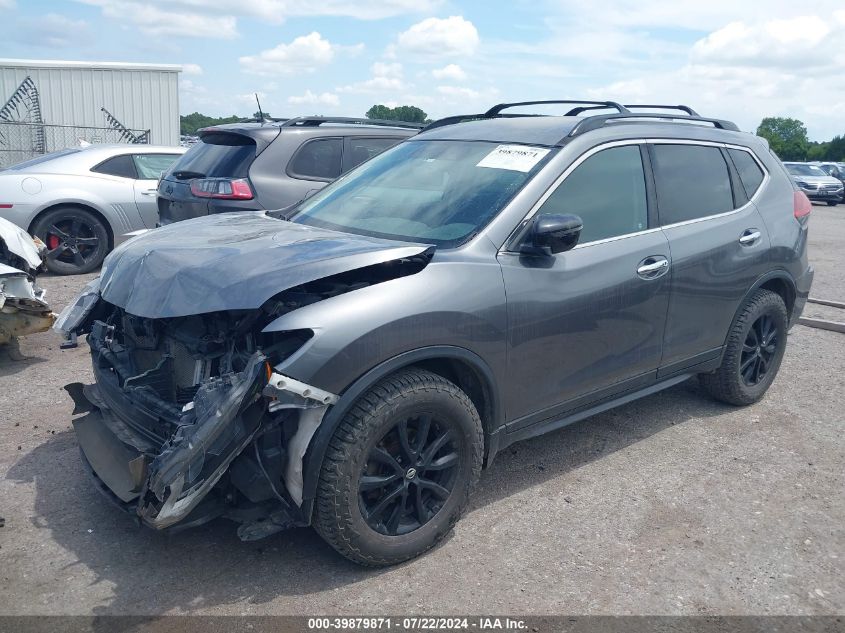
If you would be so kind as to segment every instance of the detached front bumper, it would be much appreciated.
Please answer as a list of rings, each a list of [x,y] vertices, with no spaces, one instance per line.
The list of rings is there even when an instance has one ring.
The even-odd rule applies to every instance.
[[[86,462],[99,482],[123,508],[135,512],[145,524],[158,529],[165,528],[188,518],[224,474],[231,463],[252,440],[259,427],[266,407],[260,393],[267,383],[264,355],[256,353],[244,371],[211,380],[201,386],[194,400],[184,408],[177,431],[162,443],[153,434],[142,432],[131,415],[132,409],[119,406],[115,399],[116,395],[107,385],[82,387],[79,383],[67,387],[76,404],[75,413],[88,413],[72,422]]]

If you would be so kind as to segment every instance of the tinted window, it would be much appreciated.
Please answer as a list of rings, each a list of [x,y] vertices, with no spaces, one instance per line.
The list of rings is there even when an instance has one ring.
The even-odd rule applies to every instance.
[[[201,141],[195,144],[178,160],[173,165],[170,174],[179,179],[187,179],[205,177],[247,178],[249,169],[256,154],[256,144],[251,138],[240,134],[224,133],[211,133],[202,136]]]
[[[342,146],[342,138],[322,138],[309,141],[301,147],[291,161],[288,170],[290,174],[298,177],[320,179],[333,179],[338,177],[341,172]]]
[[[162,173],[168,170],[170,167],[179,156],[176,154],[137,154],[133,156],[139,179],[152,180],[158,180]]]
[[[384,137],[378,138],[370,138],[350,137],[346,139],[346,147],[344,159],[344,171],[347,171],[377,155],[397,143],[403,139],[389,138]]]
[[[751,198],[756,192],[763,180],[764,173],[749,152],[729,148],[729,153],[748,197]]]
[[[137,178],[136,170],[131,155],[120,155],[107,160],[92,168],[92,172],[133,179]]]
[[[576,214],[583,220],[583,228],[579,242],[584,243],[639,231],[647,229],[647,205],[644,173],[639,145],[632,145],[603,150],[587,159],[565,179],[540,208],[539,214]]]
[[[658,206],[661,224],[666,225],[730,211],[734,208],[731,184],[728,167],[719,148],[707,146],[687,145],[655,144],[653,150]]]

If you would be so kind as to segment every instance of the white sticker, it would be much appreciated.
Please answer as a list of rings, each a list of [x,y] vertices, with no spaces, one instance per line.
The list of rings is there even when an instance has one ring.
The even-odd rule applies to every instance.
[[[479,162],[476,166],[479,167],[501,169],[524,172],[528,172],[549,153],[549,149],[540,148],[521,145],[499,145]]]

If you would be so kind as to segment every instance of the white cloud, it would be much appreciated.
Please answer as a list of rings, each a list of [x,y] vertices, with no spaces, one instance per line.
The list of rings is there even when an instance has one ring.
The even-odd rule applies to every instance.
[[[294,105],[316,105],[339,106],[340,103],[338,95],[328,92],[319,93],[321,94],[314,93],[310,90],[306,90],[305,94],[298,96],[292,96],[288,97],[287,102]]]
[[[243,70],[248,73],[262,75],[288,75],[314,71],[318,68],[331,63],[339,50],[343,50],[350,54],[354,54],[363,49],[363,44],[351,47],[343,47],[333,44],[322,37],[320,33],[315,31],[307,35],[298,37],[289,44],[282,43],[274,48],[263,51],[256,55],[239,57],[239,61]]]
[[[335,16],[365,20],[374,20],[408,14],[428,13],[441,4],[442,0],[363,0],[356,2],[345,0],[323,0],[316,2],[309,0],[75,0],[82,3],[100,7],[104,16],[123,22],[135,23],[144,34],[155,36],[179,36],[230,39],[237,36],[237,20],[241,17],[259,18],[278,25],[288,18],[301,17]],[[13,8],[16,0],[0,0],[0,8]]]
[[[52,12],[35,18],[25,18],[19,21],[19,29],[15,39],[29,44],[53,48],[62,48],[81,45],[91,37],[88,23],[84,20],[76,20]]]
[[[161,9],[153,3],[133,0],[77,0],[82,3],[100,7],[104,16],[123,22],[130,21],[137,25],[142,33],[158,37],[176,36],[181,37],[197,37],[221,39],[232,39],[238,36],[236,17],[229,15],[219,15],[205,11],[197,11],[176,3],[160,3],[167,8]],[[170,8],[182,6],[177,9]]]
[[[474,99],[478,98],[481,93],[475,90],[469,88],[452,86],[437,86],[437,92],[445,96],[461,98]]]
[[[465,80],[467,76],[460,66],[456,64],[449,64],[444,67],[439,69],[434,69],[431,74],[435,79],[460,81]]]
[[[390,63],[380,62],[376,62],[371,67],[372,77],[366,80],[337,88],[337,92],[343,92],[365,94],[381,94],[394,92],[403,90],[407,87],[403,77],[403,69],[401,64],[394,62]]]
[[[13,9],[17,6],[15,0],[0,0],[0,9]]]
[[[451,16],[445,19],[437,18],[428,18],[412,26],[406,31],[400,33],[397,39],[397,49],[409,54],[432,58],[453,57],[472,55],[478,47],[480,40],[477,30],[473,23],[460,16]]]
[[[182,72],[187,75],[193,75],[198,76],[203,74],[203,70],[201,66],[197,64],[187,63],[182,65]]]

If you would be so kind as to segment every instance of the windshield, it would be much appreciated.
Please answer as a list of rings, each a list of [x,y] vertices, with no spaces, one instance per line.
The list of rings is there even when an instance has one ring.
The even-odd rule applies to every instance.
[[[827,176],[827,174],[820,168],[814,165],[798,164],[790,164],[786,166],[790,174],[801,176]]]
[[[456,246],[470,238],[489,222],[542,167],[554,153],[551,149],[524,145],[508,145],[491,142],[434,140],[405,142],[369,161],[307,200],[299,208],[291,221],[347,232],[391,239],[430,243],[446,247]]]

